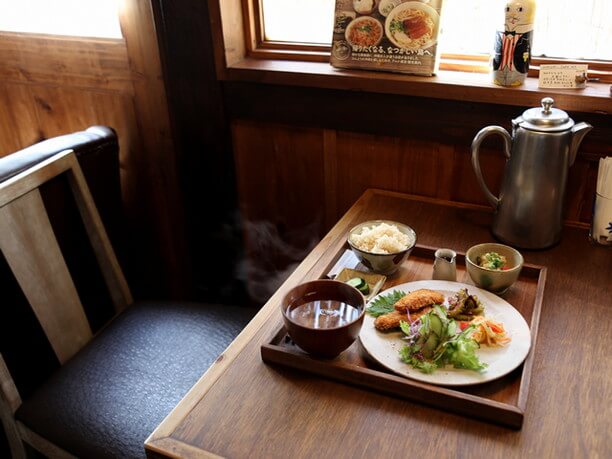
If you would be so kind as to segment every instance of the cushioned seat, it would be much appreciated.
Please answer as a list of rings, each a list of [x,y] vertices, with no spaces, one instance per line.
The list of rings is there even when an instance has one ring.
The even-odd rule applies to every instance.
[[[107,326],[88,344],[54,374],[50,380],[23,403],[15,416],[33,431],[79,457],[145,457],[143,442],[248,322],[255,311],[239,307],[176,303],[140,302],[131,306]]]

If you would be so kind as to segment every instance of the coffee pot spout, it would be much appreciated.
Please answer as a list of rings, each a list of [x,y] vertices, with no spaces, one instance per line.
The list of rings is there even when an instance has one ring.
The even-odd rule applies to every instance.
[[[589,123],[583,122],[575,124],[572,128],[572,136],[569,153],[569,164],[570,168],[574,163],[577,155],[577,153],[582,141],[587,133],[593,128]]]

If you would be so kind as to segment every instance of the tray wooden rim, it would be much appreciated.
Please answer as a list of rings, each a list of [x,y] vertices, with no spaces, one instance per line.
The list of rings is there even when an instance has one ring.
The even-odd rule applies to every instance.
[[[439,386],[410,379],[393,373],[388,370],[367,368],[359,365],[335,361],[331,366],[329,361],[312,358],[306,354],[297,353],[277,344],[287,333],[283,325],[270,341],[261,345],[261,355],[264,362],[277,364],[307,372],[366,389],[375,389],[379,393],[383,393],[461,414],[517,429],[521,429],[525,413],[534,358],[547,273],[546,266],[525,263],[520,276],[535,279],[537,283],[530,323],[532,344],[527,358],[515,371],[520,371],[517,405],[496,401],[479,395],[469,394],[448,386]],[[412,252],[414,256],[432,256],[437,248],[417,244]],[[327,273],[346,248],[342,246],[333,262],[324,272]],[[465,254],[457,252],[457,263],[465,264]],[[361,347],[361,353],[366,351]],[[411,387],[407,392],[406,387]]]

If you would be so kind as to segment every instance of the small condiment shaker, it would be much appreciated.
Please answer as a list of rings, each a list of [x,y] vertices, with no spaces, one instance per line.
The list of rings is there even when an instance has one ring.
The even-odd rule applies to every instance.
[[[437,280],[456,281],[456,252],[450,249],[438,249],[435,253],[435,258],[434,262],[432,279]]]

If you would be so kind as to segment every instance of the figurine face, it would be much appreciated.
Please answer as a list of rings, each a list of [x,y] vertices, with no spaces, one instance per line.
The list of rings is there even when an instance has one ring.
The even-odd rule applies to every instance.
[[[505,12],[505,27],[507,31],[525,32],[532,29],[533,27],[535,8],[535,4],[534,0],[511,0],[507,2]]]

